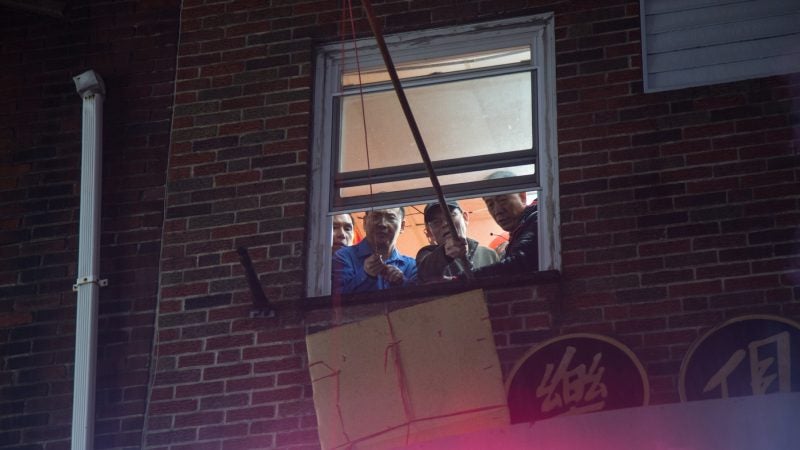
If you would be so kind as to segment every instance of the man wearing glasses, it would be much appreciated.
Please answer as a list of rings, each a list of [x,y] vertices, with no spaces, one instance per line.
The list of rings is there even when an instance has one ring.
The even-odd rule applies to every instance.
[[[417,275],[420,282],[426,283],[451,279],[463,273],[462,268],[458,265],[463,263],[464,257],[470,265],[470,271],[496,263],[498,259],[498,255],[488,247],[480,246],[477,241],[466,237],[468,220],[468,215],[456,202],[448,202],[447,205],[458,235],[452,236],[445,216],[439,203],[429,203],[425,208],[423,213],[426,227],[426,233],[437,244],[426,246],[419,250],[416,257]]]

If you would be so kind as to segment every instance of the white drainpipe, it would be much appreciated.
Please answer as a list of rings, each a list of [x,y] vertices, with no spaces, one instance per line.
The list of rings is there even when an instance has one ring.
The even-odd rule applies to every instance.
[[[80,202],[79,242],[77,281],[72,290],[77,292],[77,307],[74,376],[72,434],[72,450],[92,450],[94,446],[94,419],[97,342],[97,326],[99,287],[107,285],[106,280],[99,280],[99,253],[102,164],[102,118],[105,87],[101,78],[95,71],[90,70],[73,78],[78,92],[83,99],[81,187]]]

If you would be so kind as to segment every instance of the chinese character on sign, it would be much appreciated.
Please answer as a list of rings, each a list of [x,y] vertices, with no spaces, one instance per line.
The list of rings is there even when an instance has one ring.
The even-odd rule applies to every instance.
[[[606,336],[582,333],[560,336],[537,345],[521,358],[510,373],[507,390],[507,397],[512,423],[529,422],[565,415],[571,415],[647,405],[649,401],[649,382],[642,366],[632,351],[623,344]]]
[[[788,319],[776,316],[756,315],[733,319],[713,329],[695,343],[684,358],[679,379],[679,392],[683,401],[795,392],[800,391],[800,325]]]
[[[561,359],[554,374],[554,364],[546,364],[545,374],[536,390],[536,397],[545,397],[541,404],[541,412],[547,413],[557,408],[564,410],[559,415],[577,414],[602,410],[605,405],[604,399],[608,396],[607,386],[601,382],[605,367],[598,367],[603,353],[597,353],[593,356],[591,365],[587,371],[585,364],[579,364],[570,370],[569,368],[576,351],[575,347],[568,346]],[[561,392],[557,391],[560,384]]]
[[[763,395],[777,378],[779,392],[791,392],[790,365],[790,337],[789,332],[783,332],[767,338],[748,343],[748,352],[742,349],[736,350],[719,371],[712,376],[702,391],[707,392],[720,386],[722,398],[728,398],[729,394],[727,380],[730,375],[745,358],[746,353],[749,353],[749,365],[752,391],[752,395]],[[759,353],[759,348],[771,345],[775,345],[777,357],[766,357],[760,360]]]

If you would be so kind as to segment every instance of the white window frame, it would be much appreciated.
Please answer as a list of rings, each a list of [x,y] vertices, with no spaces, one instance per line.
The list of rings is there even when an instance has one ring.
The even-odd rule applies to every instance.
[[[561,270],[560,241],[560,216],[558,206],[558,158],[557,145],[554,16],[552,12],[532,16],[489,22],[389,35],[384,38],[396,63],[451,54],[458,48],[462,53],[492,48],[507,43],[509,47],[522,44],[531,46],[533,64],[536,72],[535,83],[534,145],[538,150],[538,165],[535,172],[538,179],[539,237],[539,270]],[[316,70],[314,76],[313,122],[310,161],[310,204],[307,237],[306,295],[310,297],[328,295],[331,291],[331,246],[333,209],[331,204],[332,174],[331,150],[334,136],[333,125],[332,96],[339,91],[340,76],[341,44],[335,43],[319,47],[316,57]],[[384,64],[382,58],[373,38],[356,41],[362,70]],[[393,207],[420,202],[418,198],[413,201],[387,204],[381,207]],[[353,42],[347,42],[347,55],[352,54]],[[522,189],[516,188],[492,193],[517,192]]]

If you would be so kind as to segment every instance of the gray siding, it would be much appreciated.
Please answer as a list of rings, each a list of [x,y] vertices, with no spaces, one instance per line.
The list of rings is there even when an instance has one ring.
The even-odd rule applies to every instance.
[[[650,92],[726,82],[772,75],[800,72],[800,0],[641,0],[643,64],[645,92]]]

